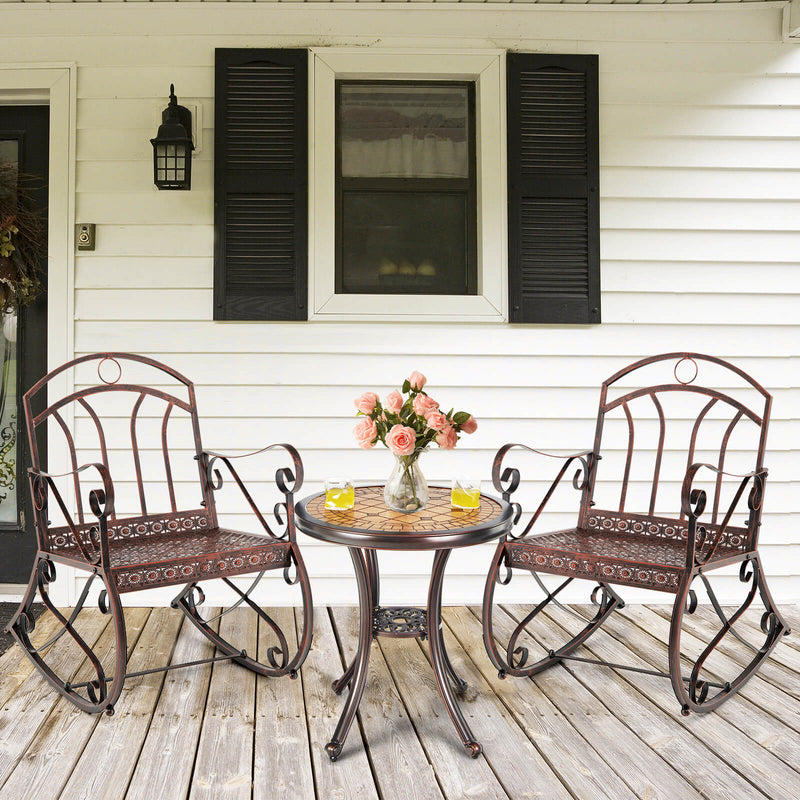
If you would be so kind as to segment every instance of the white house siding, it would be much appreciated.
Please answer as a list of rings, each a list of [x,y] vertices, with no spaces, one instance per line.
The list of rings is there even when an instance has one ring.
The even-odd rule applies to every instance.
[[[777,600],[797,603],[800,568],[800,436],[800,47],[782,41],[782,4],[738,4],[732,7],[552,7],[511,5],[233,4],[2,4],[3,34],[0,64],[77,63],[75,221],[97,224],[97,249],[74,258],[74,274],[53,283],[71,288],[50,298],[51,308],[74,305],[74,327],[50,332],[54,360],[100,350],[136,351],[165,361],[196,380],[206,447],[244,452],[271,441],[290,441],[300,449],[308,472],[303,492],[317,490],[328,473],[350,474],[356,481],[381,481],[391,468],[388,451],[359,451],[351,436],[354,396],[368,388],[385,395],[415,369],[428,375],[431,393],[446,406],[471,410],[481,426],[453,452],[429,452],[423,468],[430,481],[445,481],[456,472],[488,476],[494,451],[505,441],[522,441],[543,449],[579,450],[591,445],[599,382],[633,359],[665,351],[698,350],[733,360],[775,394],[768,462],[771,473],[760,546]],[[506,324],[332,323],[228,323],[212,321],[214,51],[215,47],[330,46],[485,48],[599,54],[600,77],[602,324],[597,326],[510,326]],[[181,103],[201,107],[202,135],[190,193],[159,192],[153,187],[150,143],[172,82]],[[344,549],[301,538],[318,603],[355,600],[351,563]],[[383,560],[385,601],[424,603],[430,557],[403,553]],[[479,602],[492,545],[453,553],[445,586],[445,602]],[[574,492],[562,493],[542,527],[571,524],[576,508]],[[553,464],[547,462],[529,476],[529,494],[544,490]],[[532,583],[523,575],[511,583],[505,598],[523,600]],[[277,576],[267,586],[270,602],[282,602],[284,586]],[[738,581],[731,575],[721,590],[725,599],[735,598]],[[70,264],[52,264],[62,279]]]

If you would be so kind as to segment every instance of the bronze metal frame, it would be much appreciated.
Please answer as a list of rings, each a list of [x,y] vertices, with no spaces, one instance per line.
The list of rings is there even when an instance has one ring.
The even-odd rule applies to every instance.
[[[25,394],[24,403],[32,462],[28,475],[35,513],[38,550],[26,594],[7,628],[47,681],[59,692],[84,711],[112,715],[126,678],[145,673],[127,673],[127,635],[120,594],[161,586],[185,584],[172,603],[225,655],[189,664],[172,665],[147,672],[230,659],[261,675],[295,677],[310,649],[312,633],[312,594],[305,566],[297,544],[294,516],[294,495],[303,483],[303,464],[297,451],[289,444],[272,444],[247,456],[277,449],[287,457],[287,464],[276,471],[275,482],[282,499],[272,512],[278,527],[275,531],[256,505],[233,463],[238,457],[202,450],[194,384],[172,368],[146,357],[125,353],[100,353],[79,357],[49,373]],[[263,662],[222,638],[198,609],[205,598],[199,582],[219,577],[240,597],[229,610],[245,603],[275,634],[278,644],[269,648]],[[129,423],[130,441],[141,514],[118,519],[105,428],[91,401],[109,393],[130,397],[133,405]],[[299,584],[304,609],[303,628],[297,651],[290,657],[287,640],[280,628],[250,597],[264,571],[281,568],[287,585]],[[158,514],[149,507],[140,447],[142,425],[139,412],[146,397],[164,403],[160,425],[160,446],[170,510]],[[169,423],[182,412],[191,425],[201,501],[196,509],[178,509],[172,465],[176,457],[168,442]],[[99,577],[103,585],[98,602],[101,611],[112,616],[116,647],[113,676],[107,676],[98,656],[73,626],[87,599],[92,582]],[[214,495],[223,487],[222,468],[232,478],[264,531],[260,535],[219,528]],[[44,655],[51,645],[66,632],[89,658],[96,678],[72,685],[53,672]],[[56,579],[56,563],[90,573],[84,589],[69,620],[54,606],[47,587]],[[41,472],[35,431],[49,422],[51,433],[61,429],[73,469],[61,476]],[[68,424],[72,410],[79,410],[96,432],[100,461],[79,465],[75,426]],[[30,608],[37,594],[62,625],[58,635],[36,648],[30,640],[35,624]],[[62,397],[53,397],[54,378],[77,368],[85,382],[84,364],[96,365],[98,382]],[[174,391],[124,381],[127,371],[135,371],[137,363],[154,369],[159,382],[173,382]],[[235,576],[255,573],[257,577],[245,592],[229,580]],[[55,506],[67,524],[52,526],[47,508]],[[67,507],[64,482],[74,491],[75,511]],[[43,398],[48,391],[49,404],[45,409]],[[131,479],[129,475],[116,475],[117,480]]]
[[[445,568],[452,549],[488,541],[506,533],[511,528],[512,508],[503,500],[482,496],[480,508],[472,512],[453,511],[450,507],[450,490],[432,486],[428,506],[412,515],[387,510],[383,501],[383,487],[356,487],[355,508],[352,512],[324,511],[324,494],[313,495],[297,503],[297,528],[303,532],[320,540],[347,545],[354,567],[358,590],[360,617],[358,647],[354,657],[342,676],[332,684],[337,695],[347,686],[349,693],[333,736],[325,748],[332,762],[339,757],[365,688],[372,639],[379,636],[428,638],[433,672],[446,709],[468,754],[475,759],[482,752],[458,705],[455,694],[463,694],[468,685],[457,674],[446,651],[442,633],[441,602]],[[380,606],[380,583],[377,550],[435,550],[426,609]]]
[[[571,655],[623,602],[610,584],[635,586],[675,594],[669,638],[669,672],[653,673],[669,677],[683,713],[711,711],[736,693],[789,630],[769,594],[757,548],[766,475],[764,456],[772,397],[738,367],[718,358],[689,352],[664,354],[636,361],[602,383],[593,450],[558,457],[518,444],[505,444],[496,455],[493,468],[493,485],[514,508],[514,525],[523,530],[500,540],[487,577],[483,605],[483,633],[486,650],[499,675],[530,676],[569,658],[621,668],[598,659],[578,659]],[[549,603],[559,604],[558,595],[576,578],[598,582],[591,597],[598,610],[575,637],[530,664],[528,648],[517,644],[529,624]],[[679,506],[670,517],[654,515],[665,447],[666,420],[659,397],[671,392],[695,393],[708,399],[691,426]],[[635,399],[649,398],[659,429],[648,509],[638,514],[625,509],[635,448],[636,422],[630,406]],[[594,498],[605,418],[613,409],[622,409],[627,423],[627,450],[617,509],[597,510]],[[493,622],[495,586],[508,584],[515,568],[532,572],[546,597],[521,620],[503,649],[498,648]],[[513,449],[523,449],[564,461],[541,503],[524,525],[521,505],[510,499],[521,483],[520,469],[508,464]],[[698,578],[704,584],[722,626],[695,660],[687,677],[681,671],[681,624],[684,613],[694,613],[697,601],[692,585]],[[572,484],[580,493],[578,521],[574,529],[533,535],[532,529],[571,465],[578,465]],[[709,656],[728,633],[748,645],[754,657],[733,680],[719,684],[701,674]],[[753,470],[741,476],[724,471],[730,437],[743,419],[757,426]],[[742,603],[735,613],[727,617],[717,600],[706,573],[739,562],[739,580],[748,585]],[[720,440],[715,464],[695,460],[699,430],[715,405],[730,413]],[[624,377],[661,362],[674,362],[674,382],[642,387],[642,380],[621,396],[609,400],[609,389]],[[726,392],[696,382],[702,370],[708,369],[722,367],[730,380],[738,380],[764,404],[750,408]],[[733,627],[758,594],[764,607],[761,626],[765,639],[758,648],[746,642]],[[723,477],[733,480],[733,498],[727,510],[721,507]],[[566,579],[552,591],[546,589],[537,572],[561,576]],[[700,488],[697,474],[711,473],[714,491]],[[746,503],[748,517],[744,528],[730,522]],[[683,363],[690,368],[685,380],[677,377]],[[710,521],[700,521],[708,505]]]

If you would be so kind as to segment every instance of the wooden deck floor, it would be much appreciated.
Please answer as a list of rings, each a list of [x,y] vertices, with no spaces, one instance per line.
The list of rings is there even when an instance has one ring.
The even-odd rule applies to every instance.
[[[462,707],[485,752],[474,761],[463,752],[434,684],[425,641],[380,638],[373,646],[368,687],[340,761],[331,764],[322,750],[336,724],[343,700],[329,688],[343,668],[343,654],[352,653],[356,635],[356,612],[350,608],[317,609],[314,646],[299,679],[262,679],[229,662],[130,679],[112,717],[85,715],[60,699],[44,684],[16,645],[0,659],[0,799],[176,800],[194,798],[271,800],[476,799],[641,798],[742,800],[799,797],[800,782],[800,611],[784,608],[795,632],[778,646],[771,660],[738,696],[711,715],[682,717],[667,679],[573,663],[551,669],[532,680],[498,679],[483,650],[479,616],[475,609],[447,608],[445,636],[453,664],[471,686]],[[633,606],[620,611],[590,642],[592,653],[612,660],[663,669],[667,623],[665,606]],[[209,646],[178,612],[162,609],[128,609],[129,644],[137,644],[131,670],[209,655]],[[106,618],[96,612],[88,616],[83,632],[106,651],[111,641]],[[237,609],[221,623],[239,631],[252,653],[260,634]],[[698,634],[708,625],[707,610],[701,608],[688,624]],[[81,659],[65,653],[63,669],[79,675]],[[720,655],[720,669],[742,656],[733,646]],[[291,625],[293,610],[275,609],[275,618]],[[506,608],[505,625],[521,611]],[[47,633],[45,618],[36,632]]]

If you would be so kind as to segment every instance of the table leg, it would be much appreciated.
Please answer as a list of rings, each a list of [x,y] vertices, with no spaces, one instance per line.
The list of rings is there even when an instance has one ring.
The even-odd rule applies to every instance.
[[[366,682],[373,626],[373,604],[374,590],[371,585],[370,558],[366,552],[357,548],[349,548],[354,567],[358,587],[360,618],[358,649],[353,662],[337,684],[346,679],[350,685],[348,697],[331,741],[324,747],[331,761],[335,761],[340,754],[345,740],[353,721],[365,687]]]
[[[371,549],[362,551],[366,560],[368,582],[371,590],[370,593],[373,613],[379,604],[379,573],[377,555],[374,550]],[[357,653],[341,677],[334,681],[332,685],[334,691],[337,695],[348,685],[352,679],[355,669],[358,657]]]
[[[476,741],[461,712],[447,678],[452,677],[461,691],[467,685],[456,675],[445,649],[442,632],[441,605],[442,586],[445,567],[451,551],[447,549],[437,550],[434,559],[428,598],[427,618],[432,666],[439,690],[450,717],[470,757],[477,758],[482,751],[481,745]]]
[[[371,600],[373,609],[380,605],[380,582],[377,552],[372,549],[364,550],[367,566],[367,570],[371,588]]]

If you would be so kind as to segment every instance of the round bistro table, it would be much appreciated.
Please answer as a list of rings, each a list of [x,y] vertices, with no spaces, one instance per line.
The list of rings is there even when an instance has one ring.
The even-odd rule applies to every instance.
[[[443,579],[446,563],[453,548],[473,545],[492,540],[508,532],[512,521],[512,508],[502,500],[482,495],[479,508],[467,512],[450,508],[450,489],[431,487],[429,501],[425,508],[410,515],[389,510],[383,501],[383,486],[356,487],[354,508],[347,511],[326,510],[324,493],[312,495],[296,503],[296,528],[314,538],[348,546],[354,566],[358,589],[360,616],[358,648],[355,657],[341,677],[332,684],[337,694],[349,685],[349,694],[333,737],[325,748],[332,762],[338,758],[362,697],[366,682],[371,640],[377,635],[428,638],[434,675],[445,706],[467,752],[474,758],[483,751],[468,726],[456,701],[451,682],[460,695],[468,686],[456,673],[446,652],[442,635],[441,600]],[[426,609],[403,607],[381,607],[377,550],[435,550]]]

